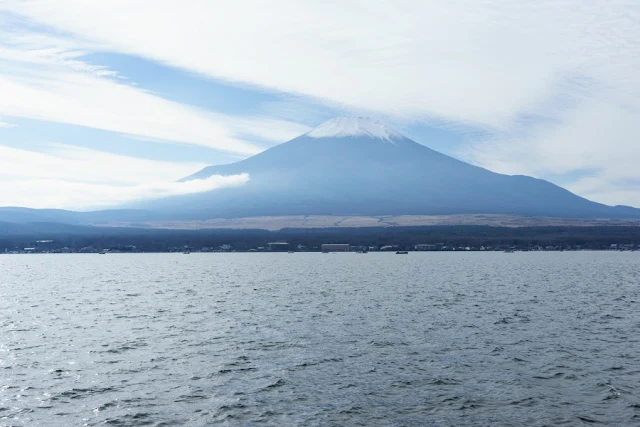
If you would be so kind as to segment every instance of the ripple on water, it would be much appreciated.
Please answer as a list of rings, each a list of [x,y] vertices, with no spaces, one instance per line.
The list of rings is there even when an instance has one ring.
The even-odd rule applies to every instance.
[[[384,253],[334,255],[300,254],[294,259],[284,254],[168,254],[95,257],[80,255],[42,256],[1,256],[0,311],[0,427],[89,425],[144,426],[266,425],[459,426],[512,425],[551,426],[579,425],[640,426],[640,343],[638,315],[640,256],[636,253],[583,253],[525,253],[512,256],[490,253],[416,253],[402,260]]]

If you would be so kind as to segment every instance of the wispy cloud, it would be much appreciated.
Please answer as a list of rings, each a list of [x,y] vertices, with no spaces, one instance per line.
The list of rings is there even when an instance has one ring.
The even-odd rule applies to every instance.
[[[306,126],[287,121],[257,116],[236,116],[213,112],[199,108],[167,100],[114,77],[118,76],[116,72],[105,67],[88,64],[79,59],[85,52],[69,40],[26,33],[19,37],[14,34],[0,42],[0,64],[4,65],[0,71],[0,113],[6,117],[10,116],[72,124],[149,138],[161,142],[178,142],[203,146],[231,153],[246,155],[258,153],[262,148],[243,138],[247,136],[277,142],[294,137],[308,130]]]
[[[440,121],[477,127],[493,135],[465,152],[468,160],[502,171],[543,176],[588,168],[597,169],[598,190],[591,181],[574,182],[572,188],[603,201],[640,204],[640,201],[618,199],[627,195],[620,183],[635,182],[635,172],[624,172],[640,159],[632,143],[638,136],[640,84],[640,8],[636,1],[516,0],[508,2],[490,1],[416,1],[363,3],[359,1],[323,2],[280,1],[275,8],[272,2],[157,1],[151,9],[145,0],[29,0],[19,1],[5,0],[0,7],[26,20],[72,35],[74,45],[69,50],[100,50],[137,56],[218,79],[300,96],[316,102],[400,119]],[[119,117],[98,122],[93,118],[82,118],[83,124],[154,137],[158,136],[250,152],[254,147],[235,141],[236,135],[228,127],[218,132],[200,112],[150,100],[144,92],[127,93],[120,87],[108,86],[90,93],[104,97],[109,108],[96,107],[102,117]],[[12,77],[10,89],[23,84],[20,92],[37,87],[44,93],[26,93],[31,105],[5,106],[35,116],[59,120],[53,111],[33,111],[32,101],[41,94],[50,102],[83,96],[72,88],[83,90],[95,83],[59,75],[39,76],[28,82]],[[119,120],[134,114],[141,106],[154,112],[144,119]],[[117,90],[117,98],[136,106],[116,114],[123,103],[109,97],[110,90]],[[179,130],[166,123],[176,110]],[[63,103],[68,116],[75,116],[78,109]],[[266,128],[256,124],[256,132]]]
[[[175,162],[151,160],[121,155],[80,147],[61,144],[45,144],[40,152],[8,147],[0,145],[0,156],[2,163],[0,170],[0,179],[11,178],[27,179],[31,178],[46,179],[57,179],[82,182],[111,183],[118,185],[134,185],[148,182],[177,180],[194,172],[204,167],[206,163],[192,162]]]
[[[250,179],[247,174],[227,176],[212,176],[205,179],[185,182],[155,182],[135,185],[123,186],[107,184],[98,184],[50,179],[31,179],[16,181],[9,181],[2,184],[2,198],[4,206],[16,206],[38,208],[61,208],[82,210],[89,208],[93,209],[114,207],[123,203],[181,195],[191,194],[244,185]]]
[[[635,59],[638,9],[633,2],[620,2],[618,6],[602,2],[557,1],[469,2],[408,1],[400,3],[376,3],[375,7],[364,7],[360,1],[330,2],[280,1],[278,7],[262,1],[228,3],[161,1],[152,10],[144,0],[97,0],[93,2],[34,0],[7,2],[5,8],[41,23],[75,34],[79,39],[109,50],[141,56],[207,75],[346,104],[363,109],[419,117],[425,115],[488,126],[506,126],[512,120],[555,94],[557,82],[567,73],[583,72],[595,76],[624,70],[624,78],[633,78],[631,62]],[[122,12],[126,8],[128,17],[145,17],[124,19]]]
[[[0,172],[0,206],[22,206],[40,208],[49,207],[81,209],[113,206],[134,200],[164,197],[181,194],[188,194],[241,185],[248,181],[249,176],[245,174],[230,176],[214,176],[207,179],[179,183],[175,181],[202,168],[205,164],[188,162],[180,163],[142,159],[71,146],[56,144],[49,144],[44,152],[38,152],[0,146],[0,157],[3,161],[3,166]]]
[[[17,125],[10,123],[2,121],[0,121],[0,128],[5,128],[16,127]]]

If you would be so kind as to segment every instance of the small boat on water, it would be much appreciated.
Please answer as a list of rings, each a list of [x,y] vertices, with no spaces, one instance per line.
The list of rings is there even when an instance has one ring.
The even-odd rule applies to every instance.
[[[397,251],[396,254],[408,254],[408,251]]]
[[[98,253],[102,255],[107,253],[107,251],[103,249],[104,250],[102,250]]]
[[[182,253],[185,254],[189,254],[192,253],[188,250],[186,250]]]

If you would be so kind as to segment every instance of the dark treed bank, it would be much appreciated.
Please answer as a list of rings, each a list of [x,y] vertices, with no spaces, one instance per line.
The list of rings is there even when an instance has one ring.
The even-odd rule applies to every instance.
[[[122,228],[99,228],[45,224],[27,228],[0,225],[0,253],[12,253],[98,252],[102,250],[113,252],[162,252],[187,250],[208,252],[221,251],[267,251],[271,250],[320,251],[323,244],[338,243],[351,245],[351,250],[503,250],[507,249],[526,250],[631,250],[640,249],[640,227],[538,227],[516,228],[481,226],[440,226],[418,227],[294,229],[284,229],[277,231],[255,230],[179,230]]]

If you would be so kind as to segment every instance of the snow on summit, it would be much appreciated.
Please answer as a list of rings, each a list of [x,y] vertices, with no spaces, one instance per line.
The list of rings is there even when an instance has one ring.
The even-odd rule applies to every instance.
[[[393,131],[380,122],[360,117],[356,118],[352,117],[341,117],[328,120],[306,134],[308,136],[314,138],[342,137],[355,136],[367,136],[373,138],[377,138],[391,141],[392,138],[401,138],[403,136]]]

